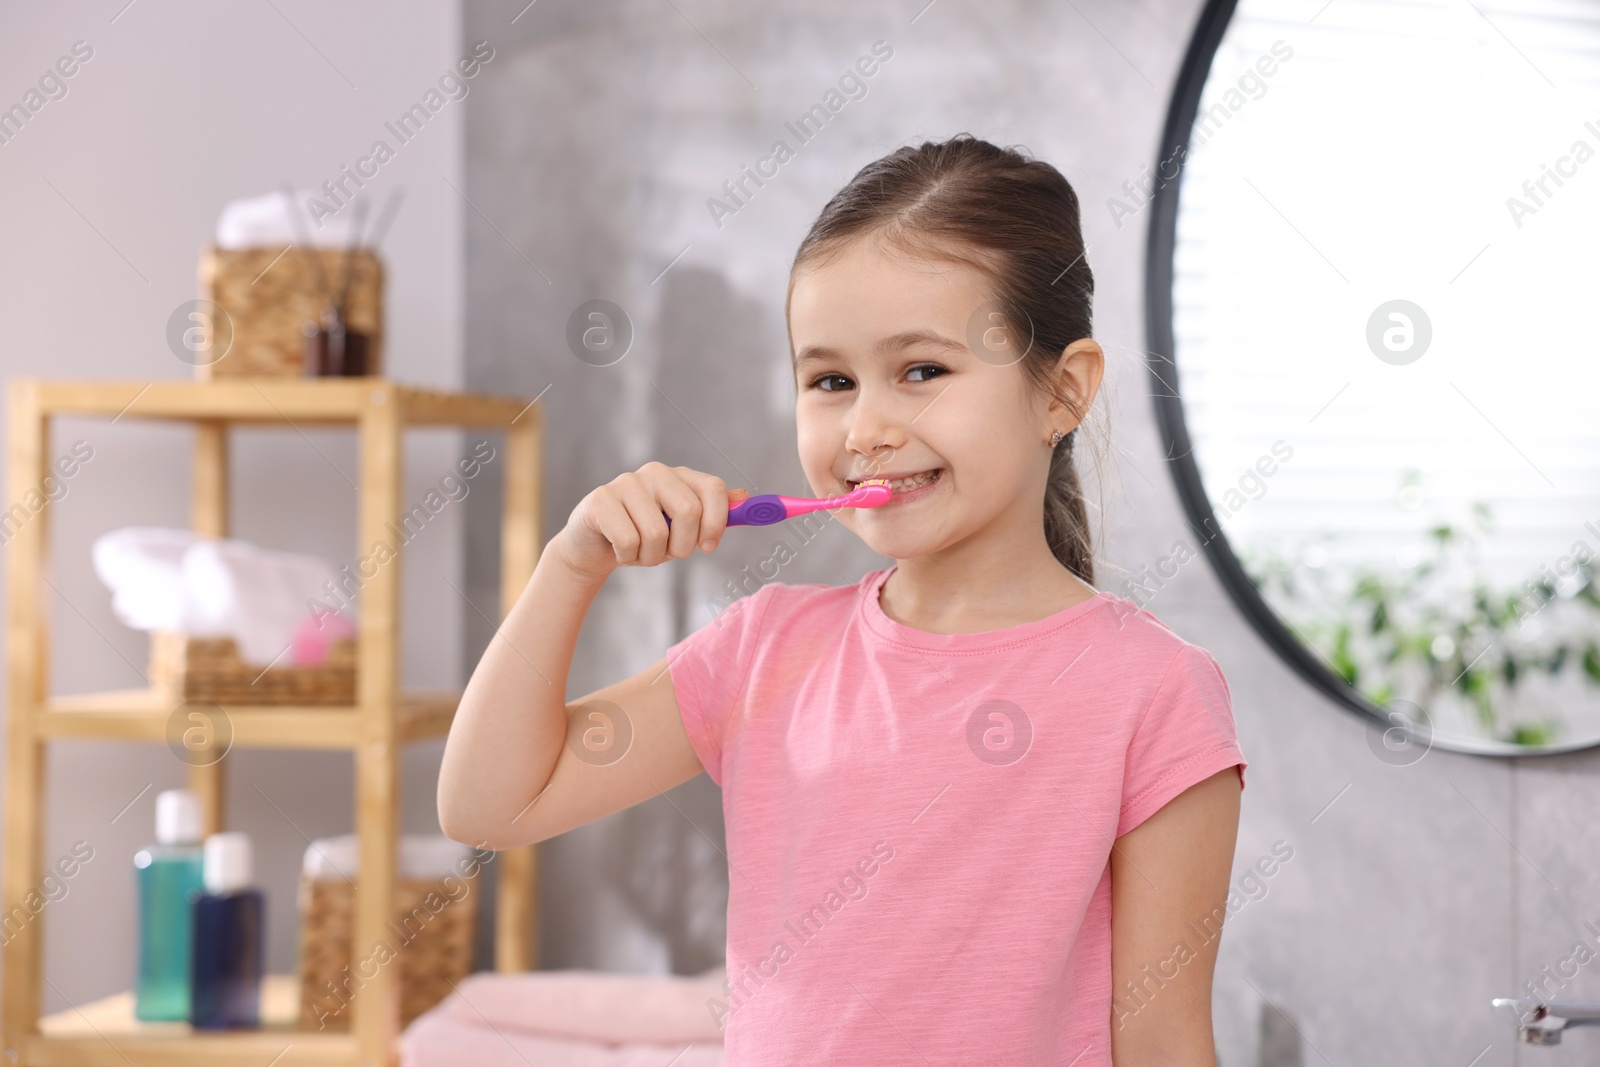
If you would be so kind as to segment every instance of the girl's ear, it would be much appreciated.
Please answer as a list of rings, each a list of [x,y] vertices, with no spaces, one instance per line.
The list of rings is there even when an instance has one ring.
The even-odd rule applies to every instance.
[[[1089,338],[1083,338],[1072,343],[1065,348],[1056,365],[1056,380],[1062,393],[1073,398],[1074,406],[1070,408],[1058,399],[1052,399],[1049,410],[1052,416],[1066,415],[1081,421],[1092,405],[1104,375],[1104,352],[1097,342]]]

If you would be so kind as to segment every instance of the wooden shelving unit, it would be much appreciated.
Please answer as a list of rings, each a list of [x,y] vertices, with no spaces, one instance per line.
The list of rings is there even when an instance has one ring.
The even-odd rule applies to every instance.
[[[210,381],[101,381],[15,379],[10,382],[9,501],[20,501],[51,472],[50,419],[63,415],[190,422],[196,428],[190,524],[206,536],[228,536],[228,429],[234,425],[282,427],[349,425],[359,434],[358,558],[377,541],[394,542],[386,523],[400,523],[404,430],[413,427],[485,427],[503,432],[502,619],[533,573],[540,549],[541,407],[526,399],[409,387],[380,377],[331,379],[246,378]],[[282,1003],[294,996],[291,978],[273,977],[264,992],[264,1025],[258,1030],[193,1034],[185,1024],[134,1023],[128,993],[41,1020],[42,924],[51,919],[47,908],[19,929],[5,949],[0,1031],[5,1064],[128,1067],[355,1065],[389,1066],[397,1062],[398,968],[386,966],[355,995],[350,1033],[296,1031]],[[447,733],[460,693],[402,692],[398,687],[399,577],[404,549],[394,546],[402,558],[382,567],[361,587],[356,704],[348,707],[224,706],[235,747],[346,749],[355,755],[356,825],[361,851],[355,944],[361,956],[389,934],[398,844],[399,746]],[[48,695],[49,601],[45,596],[51,508],[45,507],[15,530],[8,552],[8,734],[4,868],[0,888],[5,914],[23,904],[48,862],[43,853],[44,745],[57,739],[92,738],[164,744],[173,707],[148,689],[56,697]],[[537,853],[532,846],[499,854],[494,967],[503,972],[529,970],[537,958]],[[189,786],[201,796],[205,833],[222,829],[225,758],[188,769]]]

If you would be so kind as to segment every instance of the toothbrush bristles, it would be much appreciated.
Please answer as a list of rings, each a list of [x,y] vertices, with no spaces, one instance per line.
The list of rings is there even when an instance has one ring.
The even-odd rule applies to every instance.
[[[864,507],[872,507],[886,504],[892,499],[894,492],[893,487],[887,479],[879,478],[865,479],[857,485],[856,493],[866,489],[876,489],[880,487],[885,491],[881,494],[872,493],[861,499],[857,506]]]

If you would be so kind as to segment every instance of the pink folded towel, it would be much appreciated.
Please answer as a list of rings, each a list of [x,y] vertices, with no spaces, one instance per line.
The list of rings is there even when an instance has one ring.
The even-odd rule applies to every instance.
[[[466,1025],[442,1016],[424,1015],[415,1020],[400,1038],[400,1067],[725,1067],[724,1047],[720,1042],[674,1045],[637,1043],[618,1045],[537,1035],[518,1030],[496,1030],[483,1025]]]
[[[615,1044],[638,1043],[681,1045],[689,1043],[721,1043],[722,1034],[707,1003],[710,999],[724,999],[725,966],[718,966],[697,976],[627,974],[584,970],[539,971],[513,974],[478,972],[464,979],[453,993],[427,1014],[439,1014],[456,1023]]]

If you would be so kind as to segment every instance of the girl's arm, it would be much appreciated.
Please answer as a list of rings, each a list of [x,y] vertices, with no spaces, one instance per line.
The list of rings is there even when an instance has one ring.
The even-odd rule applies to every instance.
[[[627,807],[681,783],[702,770],[682,725],[666,660],[570,703],[565,698],[571,660],[585,614],[610,573],[621,565],[650,566],[692,554],[698,542],[719,543],[726,522],[727,492],[722,480],[685,468],[651,463],[595,490],[578,505],[565,527],[544,547],[534,572],[474,670],[451,725],[441,765],[437,797],[440,825],[447,837],[500,850],[540,841]],[[625,746],[611,748],[611,740],[632,736]]]
[[[1136,828],[1116,839],[1112,855],[1112,1061],[1116,1067],[1216,1067],[1211,1015],[1213,974],[1226,907],[1241,804],[1241,784],[1237,767],[1229,767],[1185,790]]]

